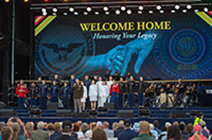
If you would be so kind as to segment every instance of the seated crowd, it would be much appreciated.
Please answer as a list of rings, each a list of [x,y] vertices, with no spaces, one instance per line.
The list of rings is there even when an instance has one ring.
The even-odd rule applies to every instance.
[[[88,125],[86,122],[78,121],[74,123],[68,120],[64,120],[63,122],[48,123],[40,121],[35,123],[31,122],[27,122],[25,125],[19,118],[15,118],[11,117],[6,124],[3,122],[0,123],[1,128],[1,132],[0,139],[5,140],[78,140],[82,139],[103,140],[115,139],[122,140],[205,140],[210,139],[210,131],[207,129],[206,124],[201,118],[196,118],[200,121],[195,121],[194,125],[190,123],[186,125],[185,122],[174,122],[172,125],[170,122],[166,122],[163,126],[159,126],[159,123],[156,119],[153,124],[149,123],[150,122],[144,121],[136,122],[132,124],[130,119],[122,120],[109,125],[109,122],[105,121],[92,122]],[[109,128],[110,125],[112,126],[112,129]]]

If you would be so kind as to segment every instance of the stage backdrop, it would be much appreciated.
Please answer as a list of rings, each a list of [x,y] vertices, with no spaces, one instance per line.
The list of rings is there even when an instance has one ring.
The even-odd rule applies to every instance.
[[[35,21],[35,77],[40,75],[52,77],[57,72],[61,78],[73,74],[80,78],[86,74],[93,75],[98,74],[103,76],[106,70],[110,70],[112,75],[116,72],[122,76],[126,75],[128,71],[137,78],[141,75],[146,79],[150,78],[173,79],[184,77],[186,79],[207,79],[212,77],[212,13],[198,12],[190,12],[185,14],[181,13],[171,14],[172,13],[156,14],[144,14],[140,15],[136,14],[128,15],[124,14],[118,15],[91,15],[85,16],[81,15],[77,16],[36,16]]]

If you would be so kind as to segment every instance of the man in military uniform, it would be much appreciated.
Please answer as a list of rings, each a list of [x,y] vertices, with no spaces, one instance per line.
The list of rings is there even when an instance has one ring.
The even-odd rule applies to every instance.
[[[38,90],[35,84],[36,83],[32,83],[30,89],[29,95],[28,95],[30,102],[30,106],[36,106],[37,102]]]
[[[58,85],[56,85],[56,81],[53,81],[53,85],[51,86],[50,93],[51,102],[57,102],[58,101],[59,89]]]
[[[126,83],[124,83],[123,78],[123,77],[120,78],[119,89],[119,96],[118,97],[119,107],[122,107],[123,105],[123,101],[124,95],[126,92]]]
[[[72,79],[70,79],[68,84],[70,89],[71,89],[76,82],[75,81],[75,77],[72,73],[71,78]],[[73,100],[73,96],[74,90],[70,90],[70,105],[72,108],[74,104]]]
[[[133,76],[130,76],[130,79],[127,84],[127,88],[128,94],[127,93],[129,105],[131,107],[135,106],[134,105],[134,94],[136,90],[136,87],[135,82]]]
[[[140,76],[138,84],[137,82],[136,85],[137,90],[136,90],[138,93],[138,103],[139,107],[143,106],[143,104],[144,96],[143,98],[145,91],[145,87],[146,89],[144,82],[143,83],[143,78],[144,77]]]
[[[81,104],[81,100],[83,96],[83,91],[84,93],[83,88],[83,87],[78,79],[76,79],[76,83],[74,85],[71,89],[72,90],[74,90],[73,99],[74,97],[74,111],[77,112],[77,107],[79,110],[79,112],[82,112]]]
[[[87,89],[87,93],[86,106],[89,107],[90,106],[89,97],[89,88],[91,84],[91,80],[90,82],[89,77],[87,74],[85,77],[85,80],[83,81],[84,85]]]
[[[47,97],[49,93],[48,85],[46,84],[45,80],[42,80],[42,84],[40,85],[39,92],[40,102],[40,106],[43,110],[44,109],[46,108],[47,98]]]
[[[53,84],[53,81],[56,81],[56,85],[60,88],[62,87],[62,83],[60,79],[59,78],[58,74],[55,74],[53,79],[52,82]]]
[[[20,84],[17,85],[16,90],[16,94],[18,94],[18,100],[19,108],[23,109],[24,107],[24,103],[26,95],[27,93],[28,95],[28,89],[26,83],[25,85],[23,80],[20,80]]]
[[[62,87],[61,93],[61,97],[63,101],[64,107],[66,110],[68,107],[68,101],[70,98],[70,88],[69,88],[67,83],[65,81],[64,86],[65,87]]]

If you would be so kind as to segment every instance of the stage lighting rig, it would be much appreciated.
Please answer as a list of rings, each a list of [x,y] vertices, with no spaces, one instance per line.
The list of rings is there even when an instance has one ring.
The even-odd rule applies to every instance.
[[[126,10],[126,7],[125,6],[121,6],[121,10],[124,11]]]
[[[205,12],[208,12],[208,8],[206,6],[204,9]]]
[[[189,11],[192,7],[192,6],[193,5],[189,4],[186,6]]]
[[[138,8],[139,10],[143,10],[144,8],[141,4]]]
[[[157,10],[161,10],[162,8],[162,6],[161,5],[157,5],[156,8]]]
[[[70,12],[74,12],[74,8],[72,7],[70,7],[69,10]]]
[[[53,8],[52,11],[56,13],[58,11],[57,8]]]
[[[180,9],[180,5],[176,4],[178,5],[175,5],[175,9],[178,10]]]
[[[120,14],[120,10],[116,10],[115,12],[118,16]]]
[[[106,6],[104,6],[103,9],[104,11],[108,11],[110,9]]]
[[[89,12],[91,12],[92,8],[91,7],[87,7],[86,10]]]
[[[127,10],[127,14],[132,14],[132,11],[131,10]]]

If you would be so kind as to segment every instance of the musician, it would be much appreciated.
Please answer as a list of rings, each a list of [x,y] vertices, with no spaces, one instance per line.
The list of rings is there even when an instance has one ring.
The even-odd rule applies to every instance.
[[[193,84],[191,90],[191,94],[193,102],[195,102],[197,99],[198,89],[196,88],[196,84]]]
[[[184,93],[183,97],[184,97],[186,101],[185,102],[187,106],[188,104],[190,101],[189,101],[191,98],[191,89],[189,85],[187,85],[185,90]]]
[[[30,106],[36,106],[37,102],[38,90],[35,84],[36,83],[32,83],[30,89],[30,91],[28,97],[30,101]]]
[[[162,87],[160,90],[160,102],[161,104],[166,103],[167,96],[164,88]]]
[[[89,88],[91,84],[91,80],[90,82],[89,77],[90,76],[86,75],[85,78],[84,82],[83,80],[84,84],[84,85],[87,89],[87,93],[86,106],[89,107],[90,106],[89,97]]]
[[[96,83],[97,87],[98,101],[99,103],[100,101],[100,96],[99,98],[100,94],[100,89],[102,85],[103,81],[102,82],[102,77],[100,76],[98,81]],[[98,104],[98,108],[99,106],[101,104]]]
[[[54,80],[55,82],[56,80],[56,86],[57,84],[60,89],[62,87],[62,83],[58,76],[58,74],[55,74],[53,79],[52,80],[52,84]]]
[[[130,82],[129,80],[127,84],[128,98],[129,106],[132,107],[134,106],[134,94],[136,91],[136,86],[133,76],[130,76]]]
[[[86,104],[87,94],[87,90],[86,85],[85,87],[83,82],[81,82],[81,83],[83,87],[83,96],[81,100],[82,106],[82,111],[86,110],[85,109],[85,104],[86,106],[85,102]]]
[[[24,103],[26,95],[27,93],[28,95],[28,89],[26,83],[25,85],[23,80],[20,80],[20,84],[17,85],[16,90],[16,94],[18,94],[18,100],[19,108],[23,109],[24,107]]]
[[[39,91],[39,95],[38,95],[40,98],[39,97],[40,101],[39,99],[40,105],[40,106],[43,110],[44,109],[46,108],[47,98],[47,97],[49,93],[48,85],[46,84],[45,80],[42,80],[42,84],[40,86]]]
[[[138,103],[139,107],[143,106],[143,104],[144,96],[143,98],[145,91],[145,87],[146,89],[144,82],[143,83],[143,78],[144,77],[140,76],[139,81],[136,85],[136,89],[138,89],[135,91],[138,91]]]
[[[74,90],[73,96],[74,102],[74,112],[77,112],[77,107],[79,110],[79,112],[82,112],[81,104],[81,100],[83,97],[83,91],[84,93],[83,89],[84,90],[82,85],[80,81],[78,80],[80,79],[76,79],[76,83],[72,86],[71,90]]]
[[[159,96],[160,94],[160,89],[159,89],[157,84],[155,83],[154,82],[153,87],[155,94],[155,96]]]
[[[119,86],[116,82],[114,78],[113,81],[113,83],[110,88],[110,97],[111,95],[110,103],[114,103],[115,104],[115,108],[117,108],[117,99],[119,92]]]
[[[71,77],[71,79],[69,79],[69,83],[68,84],[70,89],[71,89],[76,82],[75,79],[75,75],[72,74]],[[73,96],[74,90],[70,90],[70,104],[71,108],[74,104],[73,100]]]
[[[99,100],[98,105],[99,107],[103,107],[104,106],[104,102],[105,104],[108,97],[109,93],[108,95],[109,91],[105,81],[103,81],[102,84],[102,86],[100,86],[99,93]]]
[[[176,104],[180,105],[182,101],[181,96],[183,95],[184,91],[184,84],[182,83],[182,79],[178,79],[178,84],[176,85],[176,89],[175,100]]]
[[[124,95],[126,92],[126,83],[124,83],[123,78],[124,77],[120,77],[119,90],[118,103],[119,101],[119,107],[122,107],[123,105],[123,101]]]
[[[69,88],[67,83],[65,82],[63,87],[62,88],[61,93],[61,97],[63,101],[64,108],[67,109],[68,109],[68,102],[70,99],[70,88]]]
[[[154,97],[155,93],[155,89],[153,87],[154,84],[150,84],[149,88],[146,89],[145,96],[145,101],[147,106],[150,106],[150,99],[151,101]]]
[[[91,84],[89,88],[89,95],[91,107],[92,110],[95,110],[96,108],[96,103],[98,94],[97,91],[97,87],[95,83],[95,80],[93,80],[92,79]]]
[[[175,90],[176,88],[174,84],[173,84],[171,88],[171,84],[167,84],[166,89],[166,94],[167,92],[169,106],[172,107],[173,105],[174,98]]]

